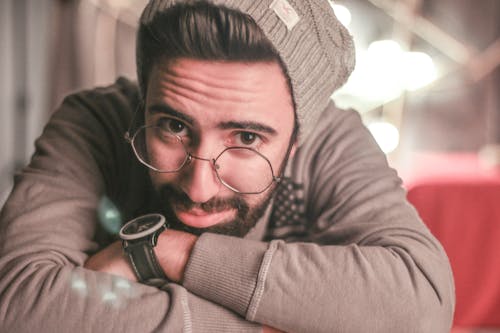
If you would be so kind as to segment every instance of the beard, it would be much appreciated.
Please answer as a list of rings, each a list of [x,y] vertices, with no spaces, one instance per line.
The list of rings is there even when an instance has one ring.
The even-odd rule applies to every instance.
[[[225,198],[221,198],[215,197],[204,203],[195,203],[183,192],[168,184],[164,184],[157,192],[159,205],[161,213],[165,216],[170,228],[191,233],[196,235],[200,235],[206,232],[221,234],[239,237],[245,236],[257,223],[264,214],[270,202],[276,186],[271,187],[263,198],[255,204],[251,205],[244,199],[244,195],[238,194]],[[222,221],[215,225],[205,228],[195,228],[184,224],[177,217],[174,212],[173,207],[178,207],[183,210],[200,209],[207,213],[214,213],[226,210],[234,209],[237,211],[235,218],[229,221]]]

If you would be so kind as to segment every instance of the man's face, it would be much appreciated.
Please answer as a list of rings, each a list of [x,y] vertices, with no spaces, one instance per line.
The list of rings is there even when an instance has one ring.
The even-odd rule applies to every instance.
[[[158,194],[164,213],[173,227],[196,233],[207,231],[243,236],[260,218],[268,205],[274,186],[259,194],[239,194],[222,185],[216,174],[212,160],[228,147],[236,146],[253,148],[268,159],[276,176],[282,166],[289,146],[294,124],[293,102],[281,67],[276,62],[262,62],[254,63],[206,61],[180,58],[174,61],[161,61],[153,67],[148,83],[145,111],[145,124],[158,126],[180,137],[187,150],[193,155],[207,160],[194,159],[176,173],[166,173],[150,172],[152,182]],[[224,161],[225,172],[233,179],[243,178],[249,184],[258,183],[263,176],[259,168],[255,168],[253,163],[243,163],[238,167],[226,167],[233,164]],[[147,140],[147,149],[154,159],[167,161],[172,155],[156,153],[157,149],[153,140]]]

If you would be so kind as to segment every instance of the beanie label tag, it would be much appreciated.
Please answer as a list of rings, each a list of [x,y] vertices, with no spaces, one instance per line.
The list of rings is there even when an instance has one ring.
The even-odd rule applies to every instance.
[[[290,4],[287,0],[274,0],[271,4],[269,8],[272,9],[281,20],[287,26],[288,30],[292,30],[295,25],[300,21],[300,17],[295,10]]]

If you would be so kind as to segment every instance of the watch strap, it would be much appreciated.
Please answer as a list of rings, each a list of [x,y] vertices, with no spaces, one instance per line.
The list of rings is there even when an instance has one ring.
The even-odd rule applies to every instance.
[[[127,244],[124,248],[129,257],[133,269],[140,282],[152,285],[162,284],[167,281],[167,277],[158,262],[151,242],[146,239],[135,242],[127,242]]]

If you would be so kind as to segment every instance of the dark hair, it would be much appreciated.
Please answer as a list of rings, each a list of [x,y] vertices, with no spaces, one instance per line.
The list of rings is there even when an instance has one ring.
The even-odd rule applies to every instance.
[[[250,16],[235,10],[220,6],[216,6],[202,1],[197,1],[190,3],[177,4],[166,10],[158,12],[149,23],[140,25],[137,38],[137,61],[138,77],[142,93],[144,98],[147,87],[147,79],[154,63],[160,59],[187,58],[205,60],[236,61],[252,62],[263,61],[277,61],[285,69],[280,57],[274,47]]]
[[[249,15],[226,7],[213,5],[204,1],[191,1],[193,2],[176,4],[166,10],[159,11],[146,23],[141,23],[138,30],[136,55],[138,80],[142,99],[146,97],[148,78],[153,65],[161,59],[169,60],[179,58],[187,58],[205,60],[256,62],[276,62],[280,65],[287,80],[288,87],[295,108],[291,83],[286,68],[277,51],[261,29]],[[296,116],[294,138],[298,129]]]

